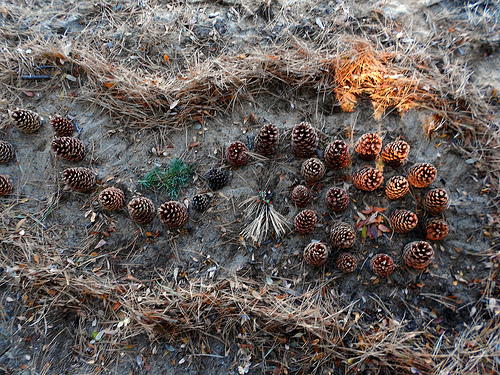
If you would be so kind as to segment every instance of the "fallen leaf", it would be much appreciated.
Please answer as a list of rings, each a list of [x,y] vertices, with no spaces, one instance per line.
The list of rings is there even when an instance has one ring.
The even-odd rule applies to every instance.
[[[163,57],[164,61],[168,64],[170,64],[170,60],[168,55],[166,54],[164,54]]]

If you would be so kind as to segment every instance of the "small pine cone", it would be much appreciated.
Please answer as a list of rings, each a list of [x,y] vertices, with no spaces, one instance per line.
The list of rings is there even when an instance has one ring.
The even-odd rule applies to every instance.
[[[13,159],[14,155],[14,151],[13,146],[9,143],[5,141],[0,140],[0,162],[2,163],[6,163]]]
[[[336,262],[337,266],[338,269],[345,273],[350,273],[356,270],[357,269],[358,261],[356,257],[350,253],[344,252],[339,255]]]
[[[449,231],[449,226],[445,219],[438,218],[433,218],[425,222],[424,229],[426,239],[434,241],[438,241],[444,239],[448,235]]]
[[[12,112],[11,116],[15,123],[18,128],[22,131],[28,133],[32,133],[39,129],[41,125],[41,117],[36,113],[29,110],[16,109],[16,110]]]
[[[153,202],[149,198],[143,197],[136,197],[131,200],[128,204],[128,210],[132,220],[138,224],[146,224],[150,222],[154,218],[155,214],[155,208]]]
[[[279,136],[279,132],[277,127],[273,124],[267,124],[262,127],[254,142],[256,151],[263,155],[270,155],[275,153],[278,144]]]
[[[226,173],[219,169],[212,169],[207,172],[207,173],[205,177],[207,180],[209,186],[211,190],[216,190],[220,189],[226,185],[228,181],[228,177]]]
[[[438,214],[442,212],[448,208],[449,204],[449,198],[446,190],[441,188],[437,188],[432,190],[425,194],[423,201],[424,207],[429,214],[434,215]]]
[[[427,267],[431,264],[434,259],[434,251],[432,247],[428,242],[422,241],[415,241],[406,245],[403,250],[403,258],[407,266],[417,269],[423,269]]]
[[[341,222],[334,225],[331,230],[330,235],[330,240],[332,245],[341,249],[351,248],[354,244],[356,240],[356,233],[354,227],[344,222]]]
[[[192,207],[197,211],[199,212],[203,212],[207,210],[209,208],[211,200],[209,195],[207,194],[197,194],[192,198],[191,203]]]
[[[323,265],[326,261],[329,255],[329,251],[328,247],[324,244],[320,242],[313,242],[305,247],[303,255],[305,260],[309,265],[314,266],[319,266]]]
[[[408,180],[411,185],[417,188],[423,188],[428,186],[436,179],[437,175],[437,169],[433,165],[426,163],[418,163],[413,166],[409,171],[407,177]]]
[[[385,193],[388,199],[393,200],[399,199],[404,197],[409,190],[410,186],[408,180],[403,176],[394,176],[386,183]]]
[[[322,161],[316,158],[310,158],[303,162],[301,169],[301,173],[306,181],[312,183],[320,181],[323,177],[325,172],[325,167]]]
[[[110,211],[114,211],[118,210],[122,207],[125,202],[125,196],[124,192],[120,189],[115,187],[108,187],[101,191],[98,197],[99,202],[103,208]]]
[[[371,191],[375,190],[382,184],[383,180],[383,176],[382,172],[374,168],[366,166],[357,171],[353,172],[352,177],[352,181],[354,186],[358,189],[366,191]]]
[[[393,229],[396,233],[405,233],[411,230],[417,226],[418,222],[418,218],[416,214],[409,210],[399,209],[401,210],[396,210],[391,213],[389,217],[390,224]]]
[[[296,216],[294,222],[296,230],[301,234],[309,234],[313,232],[317,221],[317,218],[315,212],[311,210],[303,210]]]
[[[370,268],[377,276],[382,277],[386,277],[390,276],[393,272],[395,267],[393,259],[389,255],[385,254],[378,254],[373,257],[370,263]]]
[[[226,150],[225,156],[227,161],[232,165],[236,167],[242,166],[247,163],[248,159],[249,159],[248,150],[245,144],[241,142],[237,141],[230,144]]]
[[[381,156],[384,162],[388,165],[395,169],[399,167],[404,164],[409,153],[410,147],[408,143],[402,140],[398,140],[400,141],[395,141],[388,144],[386,146],[383,150]]]
[[[378,134],[374,133],[366,133],[359,138],[354,147],[355,151],[360,159],[365,160],[372,160],[376,158],[380,153],[382,149],[382,138]]]
[[[349,150],[347,145],[344,141],[340,140],[335,140],[328,144],[325,151],[324,155],[325,161],[327,167],[333,169],[340,169],[344,168],[348,165],[349,161]]]
[[[59,116],[56,115],[51,121],[51,125],[52,125],[54,131],[58,137],[68,137],[72,135],[75,129],[75,127],[71,121],[69,119]]]
[[[347,207],[350,201],[348,193],[344,189],[333,187],[327,191],[326,196],[326,202],[329,209],[335,212],[339,212],[344,211]]]
[[[311,156],[315,154],[318,146],[319,139],[317,134],[315,130],[308,122],[302,122],[294,126],[292,133],[292,140],[291,144],[293,153],[297,156],[302,158],[306,158]]]
[[[291,199],[294,204],[298,207],[303,207],[307,206],[310,202],[312,198],[311,190],[307,187],[302,185],[297,185],[292,191]]]
[[[159,209],[158,212],[160,219],[165,225],[171,229],[177,229],[183,226],[186,222],[188,218],[188,211],[186,207],[183,203],[176,201],[170,201],[162,204]]]
[[[84,143],[80,140],[76,138],[72,137],[60,137],[58,138],[54,138],[51,145],[52,150],[56,155],[65,159],[69,161],[78,162],[82,160],[85,156],[86,152]]]
[[[8,177],[4,175],[0,175],[0,196],[3,196],[11,193],[12,191],[12,184],[9,178],[10,177]]]
[[[79,167],[75,168],[69,168],[63,171],[63,179],[67,186],[74,190],[81,192],[86,192],[92,189],[92,188],[96,182],[96,175],[91,169],[83,167]]]

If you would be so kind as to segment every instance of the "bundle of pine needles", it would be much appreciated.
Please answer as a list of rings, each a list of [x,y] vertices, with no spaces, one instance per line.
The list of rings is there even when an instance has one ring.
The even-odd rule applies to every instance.
[[[155,190],[165,191],[165,194],[171,199],[176,199],[180,191],[188,182],[191,178],[194,172],[193,167],[181,159],[175,158],[169,163],[168,167],[164,170],[157,166],[143,176],[139,181],[140,185],[144,188],[147,188]]]

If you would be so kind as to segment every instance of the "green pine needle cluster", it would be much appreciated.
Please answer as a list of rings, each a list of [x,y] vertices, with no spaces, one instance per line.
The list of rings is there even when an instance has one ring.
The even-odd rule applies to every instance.
[[[172,160],[166,169],[161,168],[156,166],[139,180],[141,187],[156,190],[164,190],[167,196],[171,199],[176,199],[181,189],[186,185],[193,175],[194,170],[192,166],[180,159],[177,158]]]

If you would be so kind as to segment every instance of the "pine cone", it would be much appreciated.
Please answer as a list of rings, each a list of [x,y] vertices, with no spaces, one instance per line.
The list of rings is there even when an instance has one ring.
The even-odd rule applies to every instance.
[[[115,187],[108,187],[101,191],[98,197],[99,202],[103,208],[110,211],[114,211],[118,210],[122,207],[125,202],[125,196],[124,192],[120,189]]]
[[[376,158],[380,154],[382,147],[382,138],[378,134],[374,133],[366,133],[359,138],[354,147],[355,151],[360,159],[365,160],[372,160]]]
[[[210,196],[207,194],[198,194],[193,197],[191,202],[192,206],[195,210],[199,212],[203,212],[207,210],[209,208],[211,201]]]
[[[425,222],[424,229],[426,239],[434,241],[438,241],[443,239],[447,236],[449,232],[449,228],[448,224],[445,219],[437,218],[433,218]]]
[[[12,184],[9,177],[4,175],[0,175],[0,196],[3,196],[11,193],[13,188]]]
[[[417,226],[418,222],[418,218],[416,214],[409,210],[399,209],[401,210],[396,210],[391,213],[389,217],[390,222],[391,226],[396,233],[405,233],[411,230]]]
[[[70,137],[60,137],[58,138],[54,138],[51,145],[52,150],[56,155],[65,159],[69,161],[78,162],[82,160],[86,156],[85,147],[84,143],[80,140],[76,138]]]
[[[297,156],[302,158],[306,158],[311,156],[315,154],[317,149],[319,140],[317,134],[315,130],[308,122],[302,122],[294,126],[292,133],[292,140],[291,144],[293,153]]]
[[[348,165],[349,161],[349,150],[347,145],[344,141],[340,140],[335,140],[328,144],[325,151],[324,155],[325,161],[327,167],[333,169],[340,169],[344,168]]]
[[[225,156],[227,161],[232,165],[236,167],[242,166],[247,163],[248,159],[249,159],[248,150],[245,144],[241,142],[237,141],[230,144],[226,151]]]
[[[149,198],[143,197],[134,197],[128,204],[128,210],[132,220],[138,224],[146,224],[150,222],[154,218],[155,214],[155,208],[153,202]]]
[[[220,189],[226,185],[229,179],[225,172],[219,169],[212,169],[207,172],[207,173],[205,177],[211,190],[216,190]]]
[[[447,209],[449,205],[449,198],[446,190],[441,188],[437,188],[432,190],[425,194],[423,201],[423,204],[427,212],[432,215],[435,215],[440,213]]]
[[[0,140],[0,162],[2,163],[6,163],[12,160],[14,156],[14,151],[13,146],[9,143],[5,141]]]
[[[59,116],[56,115],[51,121],[51,125],[52,125],[54,131],[58,137],[68,137],[72,135],[75,129],[75,127],[71,121],[69,119]]]
[[[326,261],[329,255],[329,251],[328,247],[324,244],[320,242],[313,242],[306,246],[303,253],[305,261],[312,266],[319,266],[323,265]]]
[[[422,241],[416,241],[408,244],[404,247],[403,252],[403,258],[407,266],[417,269],[423,269],[427,267],[431,264],[434,259],[434,251],[432,247],[428,242]]]
[[[78,167],[76,168],[69,168],[63,171],[63,179],[67,186],[74,190],[81,192],[85,192],[90,191],[96,182],[96,175],[91,169],[83,167]]]
[[[294,221],[296,230],[301,234],[308,234],[313,233],[317,219],[315,212],[311,210],[303,210],[296,216]]]
[[[279,132],[277,127],[273,124],[268,124],[263,126],[262,126],[259,133],[256,137],[254,142],[256,151],[263,155],[267,155],[274,154],[277,148],[278,143],[279,139]]]
[[[326,202],[329,209],[335,212],[339,212],[344,211],[347,207],[350,201],[348,193],[344,189],[333,187],[327,191],[326,196]]]
[[[417,188],[423,188],[428,186],[436,179],[437,175],[437,169],[433,165],[426,163],[418,163],[413,166],[409,171],[407,177],[408,180],[411,185]]]
[[[378,254],[373,257],[370,263],[370,268],[377,276],[382,277],[386,277],[390,276],[393,272],[395,267],[393,259],[389,255],[385,254]]]
[[[404,197],[409,190],[410,186],[408,180],[403,176],[394,176],[386,183],[385,193],[388,199],[393,200],[399,199]]]
[[[353,172],[352,177],[352,181],[354,186],[358,189],[366,191],[371,191],[375,190],[382,184],[383,180],[383,174],[378,170],[368,166],[366,166],[357,171]]]
[[[303,207],[307,206],[310,202],[312,198],[311,190],[307,187],[302,185],[297,185],[292,191],[291,199],[294,204],[298,207]]]
[[[183,203],[176,201],[170,201],[162,204],[159,209],[158,212],[160,219],[165,225],[171,229],[177,229],[183,226],[186,222],[188,218],[188,211],[186,207]]]
[[[381,156],[384,162],[388,165],[395,169],[399,167],[404,164],[410,150],[410,147],[408,143],[402,140],[398,140],[400,141],[395,141],[388,144],[386,146],[383,150]]]
[[[339,255],[336,262],[337,266],[338,269],[345,273],[349,273],[353,272],[357,269],[358,261],[356,257],[350,253],[344,252]]]
[[[12,112],[11,116],[15,123],[18,128],[22,131],[28,133],[32,133],[39,129],[41,125],[41,117],[36,113],[29,110],[16,109],[16,110]]]
[[[332,245],[341,249],[345,249],[349,248],[353,246],[356,240],[356,233],[354,227],[344,222],[341,222],[334,225],[331,230],[330,235],[330,240]]]
[[[310,158],[303,162],[301,169],[301,173],[306,181],[310,183],[317,182],[323,178],[325,171],[325,167],[323,163],[319,159],[315,158]]]

